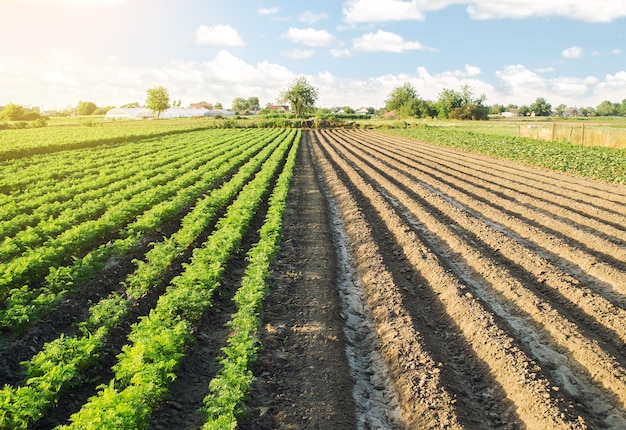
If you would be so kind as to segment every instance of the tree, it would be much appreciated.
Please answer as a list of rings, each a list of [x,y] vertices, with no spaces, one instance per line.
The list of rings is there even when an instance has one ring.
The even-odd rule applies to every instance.
[[[132,102],[130,103],[125,104],[121,106],[119,107],[121,108],[139,108],[141,107],[139,103],[137,102]]]
[[[506,111],[504,105],[499,104],[495,104],[489,107],[489,112],[490,114],[499,115]]]
[[[600,103],[596,108],[597,115],[602,116],[613,116],[618,115],[619,111],[619,104],[613,103],[607,100]]]
[[[77,111],[78,115],[91,115],[96,111],[97,107],[95,103],[86,101],[80,101],[77,107]]]
[[[568,107],[564,104],[559,104],[555,109],[559,116],[564,116],[564,114],[568,109]]]
[[[10,121],[21,120],[26,112],[23,106],[12,103],[8,103],[0,113],[0,119]]]
[[[160,114],[164,111],[170,107],[170,103],[168,90],[162,86],[151,88],[147,90],[146,107],[150,110],[157,115],[157,119],[160,118]]]
[[[395,110],[400,118],[415,117],[427,116],[426,102],[420,99],[414,87],[408,82],[394,88],[385,101],[385,110],[390,112]]]
[[[484,94],[476,98],[473,94],[473,91],[470,86],[466,84],[461,87],[461,92],[449,89],[445,89],[440,93],[439,98],[436,104],[439,118],[445,118],[467,120],[488,120],[489,108],[483,104],[487,98]]]
[[[529,106],[530,112],[534,112],[535,116],[549,116],[552,112],[552,108],[551,104],[547,102],[545,98],[539,97]]]
[[[463,99],[460,93],[454,90],[450,89],[444,89],[439,95],[438,99],[436,103],[437,108],[439,117],[444,119],[449,118],[451,113],[453,109],[460,108],[463,103]]]
[[[248,110],[248,105],[247,101],[243,98],[242,97],[238,97],[236,98],[235,98],[232,104],[232,110],[236,112],[244,112]]]
[[[304,77],[300,77],[295,80],[288,89],[282,92],[280,96],[280,101],[290,103],[292,109],[297,118],[306,113],[314,112],[314,106],[318,98],[318,89],[310,85]]]
[[[624,116],[626,116],[626,99],[623,99],[620,105],[619,106],[619,112],[618,110],[619,115]]]
[[[259,110],[260,106],[259,98],[255,96],[251,97],[250,96],[247,100],[247,110],[252,110],[256,111]]]
[[[223,110],[223,106],[221,102],[216,102],[213,107],[216,110]]]

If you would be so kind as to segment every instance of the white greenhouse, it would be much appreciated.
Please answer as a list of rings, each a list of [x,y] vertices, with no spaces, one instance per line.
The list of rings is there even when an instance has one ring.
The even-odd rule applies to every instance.
[[[156,117],[150,109],[142,108],[111,108],[105,115],[105,119],[147,119]],[[210,111],[204,108],[170,108],[160,113],[160,119],[175,118],[185,118],[209,116]]]

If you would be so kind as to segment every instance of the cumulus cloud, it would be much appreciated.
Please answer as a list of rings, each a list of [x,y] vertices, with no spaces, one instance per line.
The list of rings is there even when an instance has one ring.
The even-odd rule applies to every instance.
[[[226,50],[222,50],[210,59],[200,62],[172,60],[157,67],[139,67],[110,62],[104,57],[96,64],[74,53],[66,51],[52,51],[38,57],[23,58],[4,57],[0,69],[0,84],[4,101],[28,105],[42,105],[46,108],[73,106],[87,97],[99,105],[118,105],[135,101],[144,103],[147,88],[160,85],[165,86],[173,99],[180,99],[186,104],[203,100],[222,103],[226,106],[236,97],[258,96],[262,103],[273,102],[298,74],[280,64],[267,61],[251,63]],[[626,71],[622,70],[603,76],[572,77],[551,75],[547,77],[520,64],[507,66],[496,72],[496,81],[492,84],[486,82],[480,69],[470,63],[458,68],[434,74],[424,67],[419,67],[410,73],[371,75],[365,77],[337,76],[328,71],[305,77],[320,90],[319,106],[329,107],[350,105],[355,108],[366,106],[381,107],[394,87],[410,82],[424,99],[436,100],[444,88],[459,90],[465,84],[469,85],[475,94],[486,94],[488,104],[530,104],[539,97],[543,97],[554,106],[561,104],[584,106],[597,106],[602,100],[621,101],[618,95],[626,93]],[[336,47],[347,55],[347,48]],[[307,55],[305,48],[299,55]]]
[[[332,34],[325,30],[318,30],[311,28],[300,28],[290,27],[283,37],[292,41],[292,42],[311,47],[316,47],[327,46],[334,42],[335,38]]]
[[[258,9],[258,13],[261,15],[271,15],[276,14],[279,10],[279,8],[278,7],[268,8],[264,8],[262,7]]]
[[[585,22],[611,22],[622,17],[626,16],[626,4],[621,0],[605,0],[601,2],[591,2],[587,0],[554,0],[550,1],[540,0],[526,0],[522,2],[514,0],[473,0],[458,2],[459,3],[468,4],[467,10],[469,15],[475,19],[495,19],[512,18],[519,19],[533,17],[562,17]]]
[[[228,25],[218,24],[219,25],[210,26],[202,25],[197,28],[195,32],[196,43],[200,45],[219,46],[228,46],[235,47],[244,46],[245,44],[243,40],[239,35],[236,29]]]
[[[573,46],[571,47],[566,49],[562,51],[561,55],[563,58],[570,59],[577,59],[582,58],[584,54],[583,49],[577,46]]]
[[[423,20],[425,17],[424,11],[426,2],[422,6],[422,2],[414,1],[409,2],[398,0],[349,0],[344,3],[343,8],[344,19],[347,23],[376,22],[410,20]]]
[[[302,22],[304,22],[308,24],[312,24],[320,20],[327,19],[329,14],[323,13],[316,14],[310,11],[305,11],[298,16],[298,20]]]
[[[417,41],[407,41],[401,36],[394,33],[379,30],[375,33],[367,33],[353,40],[353,48],[358,51],[367,52],[388,52],[399,53],[411,50],[433,50],[432,48],[428,48]]]
[[[626,4],[621,0],[605,0],[601,2],[591,2],[587,0],[527,0],[523,1],[515,0],[414,0],[410,1],[396,0],[349,0],[344,3],[343,9],[344,21],[351,24],[367,22],[376,22],[410,20],[424,20],[427,13],[441,10],[452,5],[466,5],[467,12],[470,17],[477,20],[540,17],[551,17],[556,16],[586,22],[610,22],[626,16]]]
[[[458,70],[449,72],[445,72],[441,75],[446,76],[452,76],[460,78],[472,77],[480,75],[483,71],[478,67],[467,64],[464,66],[464,70]]]

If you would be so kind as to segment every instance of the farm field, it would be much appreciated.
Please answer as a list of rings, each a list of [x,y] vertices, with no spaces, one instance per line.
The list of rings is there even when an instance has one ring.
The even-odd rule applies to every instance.
[[[255,429],[338,428],[417,428],[518,429],[626,428],[626,187],[370,130],[212,129],[125,139],[31,155],[14,154],[0,165],[0,387],[0,428],[236,428]]]
[[[625,358],[624,343],[626,235],[624,215],[626,188],[371,131],[313,131],[304,136],[293,186],[294,199],[285,223],[287,250],[279,257],[277,287],[268,298],[263,338],[269,348],[259,353],[257,388],[251,399],[248,428],[303,428],[356,428],[594,428],[624,428],[625,422]],[[339,378],[348,366],[352,369],[349,382]],[[351,284],[363,290],[362,298],[350,292]],[[348,347],[349,363],[342,360],[343,343]],[[338,304],[327,298],[337,294],[344,299]],[[315,224],[314,233],[297,233]],[[340,251],[325,246],[328,242],[339,244]],[[364,344],[377,344],[378,355]],[[386,374],[366,366],[385,367]],[[367,355],[365,367],[356,360]],[[369,304],[368,313],[358,301]],[[324,231],[325,220],[333,227]]]

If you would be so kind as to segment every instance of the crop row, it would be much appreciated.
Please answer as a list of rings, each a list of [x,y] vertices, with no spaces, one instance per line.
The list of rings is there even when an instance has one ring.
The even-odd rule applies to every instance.
[[[566,143],[537,141],[532,139],[485,135],[474,133],[470,131],[452,130],[441,127],[432,127],[426,126],[407,129],[386,130],[388,133],[407,137],[439,145],[450,146],[470,151],[512,160],[542,167],[615,183],[626,183],[626,150],[612,148],[576,146]]]
[[[236,153],[238,149],[236,143],[204,152],[189,150],[175,158],[166,157],[170,164],[153,165],[144,165],[144,171],[150,172],[150,176],[140,173],[118,180],[108,187],[104,184],[98,189],[91,191],[85,191],[79,187],[75,190],[76,196],[66,204],[60,204],[58,199],[46,196],[39,199],[32,198],[38,208],[27,214],[23,213],[2,224],[3,229],[7,233],[0,247],[0,261],[9,261],[15,255],[40,246],[48,238],[56,237],[86,221],[93,220],[115,211],[117,207],[127,205],[137,210],[141,208],[130,200],[150,202],[144,196],[154,195],[156,190],[175,190],[177,186],[185,186],[198,180],[203,174],[205,164],[219,157],[227,160],[229,155],[224,156],[224,152]],[[126,164],[120,163],[119,170],[126,170]],[[44,204],[44,200],[54,199],[52,204]],[[96,180],[96,186],[104,181],[102,177]],[[91,181],[85,181],[84,186],[91,187]],[[13,232],[18,232],[12,237],[7,235]]]
[[[99,393],[70,418],[71,424],[59,428],[143,428],[152,409],[166,392],[168,383],[174,379],[176,366],[184,354],[184,348],[189,339],[189,332],[192,326],[212,303],[213,294],[219,287],[227,261],[237,248],[273,178],[281,164],[293,140],[289,139],[283,142],[278,150],[270,157],[261,170],[242,190],[227,210],[203,245],[195,249],[191,261],[180,275],[172,280],[166,293],[160,297],[156,306],[149,314],[133,326],[129,339],[131,343],[124,347],[114,368],[115,378],[107,385],[103,385]]]
[[[161,139],[151,139],[120,145],[73,151],[4,162],[0,163],[0,176],[2,185],[0,199],[3,209],[0,213],[3,219],[11,218],[15,212],[29,212],[34,208],[38,208],[40,203],[51,201],[64,202],[73,199],[77,191],[83,192],[89,189],[99,189],[105,184],[115,183],[133,175],[142,175],[146,178],[153,176],[152,169],[158,169],[187,154],[191,151],[209,151],[224,144],[233,139],[233,135],[202,132],[198,132]],[[38,202],[32,201],[43,197],[48,198]],[[35,159],[39,162],[24,163]],[[206,149],[201,143],[207,142]],[[125,164],[124,170],[119,168]],[[5,213],[9,209],[14,212]]]
[[[128,200],[123,200],[119,205],[108,207],[101,217],[72,226],[57,237],[49,240],[41,246],[31,249],[2,266],[3,272],[2,284],[5,289],[2,293],[7,302],[0,314],[0,325],[9,327],[30,321],[35,313],[60,297],[63,292],[75,286],[77,280],[87,277],[110,257],[127,251],[140,242],[141,235],[156,229],[164,212],[174,213],[233,169],[261,147],[266,140],[262,135],[238,147],[234,147],[211,160],[199,159],[206,162],[202,167],[182,174],[170,182],[134,195]],[[81,249],[88,249],[90,245],[99,241],[104,243],[80,258],[76,257],[70,266],[54,265],[67,259],[67,255],[76,254]],[[107,238],[107,231],[116,231],[120,238],[112,243]],[[33,272],[45,278],[45,282],[32,285]],[[125,224],[135,216],[139,217],[122,229]],[[164,208],[162,204],[173,199],[172,203]],[[51,220],[54,225],[58,220]]]
[[[279,246],[283,222],[283,216],[297,152],[297,145],[293,145],[284,168],[274,189],[264,224],[260,230],[260,240],[249,250],[247,258],[249,262],[240,288],[233,299],[237,307],[237,311],[228,324],[231,330],[231,334],[223,351],[224,355],[220,362],[222,367],[215,378],[209,384],[209,393],[203,400],[207,418],[203,430],[235,429],[242,410],[242,401],[247,393],[253,378],[251,367],[255,360],[258,347],[258,331],[260,324],[260,310],[264,295],[268,288],[266,282],[270,274],[270,266]]]
[[[239,158],[249,157],[249,161],[240,168],[235,175],[220,188],[216,188],[197,202],[193,210],[182,219],[180,230],[164,241],[157,244],[146,256],[146,262],[137,262],[138,269],[126,279],[126,290],[121,294],[115,293],[91,307],[89,318],[79,325],[83,334],[75,337],[61,337],[50,343],[26,365],[28,378],[25,385],[17,388],[6,386],[1,393],[0,428],[23,428],[40,418],[45,410],[72,384],[77,383],[82,372],[94,358],[94,352],[100,349],[111,328],[125,317],[133,301],[132,297],[138,298],[160,282],[160,276],[174,259],[179,256],[212,221],[221,207],[227,204],[263,163],[279,163],[285,149],[291,142],[293,135],[282,132],[279,137],[276,132],[270,136],[266,133],[266,147],[253,158],[250,149]],[[157,309],[165,309],[171,301],[163,299]],[[249,199],[251,191],[240,195],[237,201]],[[151,321],[156,314],[156,309],[144,320]],[[228,168],[224,168],[213,173],[224,175]],[[185,272],[193,273],[193,262]],[[136,327],[142,327],[150,323],[141,321]],[[134,346],[134,357],[142,346]],[[188,337],[186,336],[176,336],[177,341]],[[124,243],[120,238],[113,243]],[[265,161],[272,152],[271,161]],[[153,347],[160,343],[155,341]],[[281,149],[276,151],[278,144]],[[268,171],[265,166],[262,171]]]
[[[50,127],[20,130],[5,130],[0,133],[0,161],[28,157],[37,154],[44,154],[73,149],[94,147],[103,145],[137,141],[137,140],[159,136],[163,137],[175,134],[184,133],[197,129],[207,128],[206,124],[186,121],[182,123],[173,121],[164,121],[162,122],[122,122],[103,124],[98,127],[85,126],[65,127]]]

